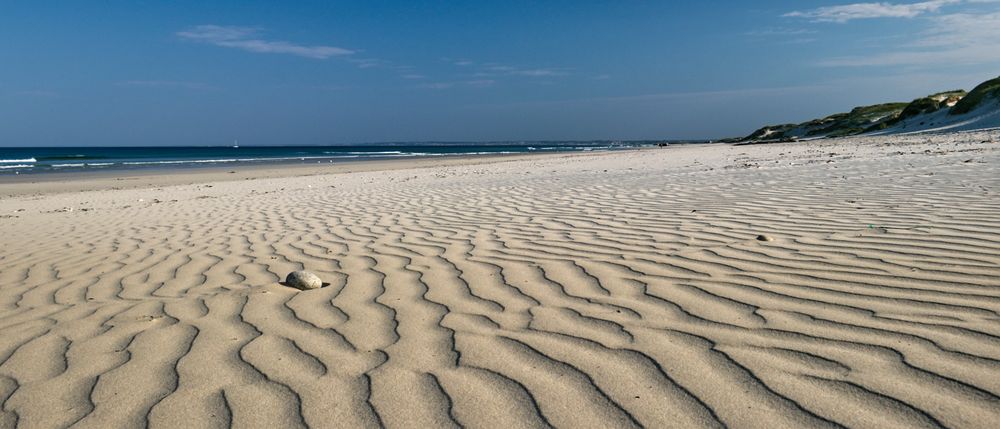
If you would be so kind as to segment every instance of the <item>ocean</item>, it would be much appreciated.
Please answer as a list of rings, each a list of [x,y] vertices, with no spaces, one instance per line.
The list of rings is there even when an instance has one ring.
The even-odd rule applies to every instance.
[[[620,150],[657,144],[653,142],[590,141],[586,142],[530,142],[508,143],[414,143],[319,146],[145,147],[78,147],[0,148],[0,175],[23,174],[39,174],[60,172],[98,171],[167,168],[193,168],[211,166],[234,166],[250,164],[283,163],[334,163],[373,159],[390,159],[424,157],[555,152]]]

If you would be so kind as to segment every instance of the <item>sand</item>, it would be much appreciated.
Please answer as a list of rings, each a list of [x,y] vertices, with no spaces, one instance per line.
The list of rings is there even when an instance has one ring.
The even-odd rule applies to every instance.
[[[431,164],[292,177],[261,176],[227,180],[224,173],[188,175],[193,184],[162,183],[118,190],[111,177],[82,191],[75,184],[4,184],[0,214],[0,427],[377,427],[830,427],[996,427],[1000,409],[1000,132],[843,139],[791,144],[686,146],[612,153],[557,155]],[[290,271],[315,271],[329,286],[302,292],[279,284]]]

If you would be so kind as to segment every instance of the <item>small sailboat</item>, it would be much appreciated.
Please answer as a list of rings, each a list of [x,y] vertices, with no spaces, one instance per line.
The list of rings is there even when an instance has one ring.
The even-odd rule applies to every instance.
[[[234,145],[233,143],[232,148],[237,149],[239,148],[238,141],[239,140],[234,140]]]

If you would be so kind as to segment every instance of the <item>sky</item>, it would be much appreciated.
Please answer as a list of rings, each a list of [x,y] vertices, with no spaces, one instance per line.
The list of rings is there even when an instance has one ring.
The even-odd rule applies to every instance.
[[[767,1],[388,1],[43,1],[0,1],[0,146],[120,146],[171,145],[277,145],[420,141],[461,141],[705,139],[745,135],[764,124],[798,122],[867,104],[909,100],[939,91],[970,87],[1000,74],[1000,2],[996,0],[937,0],[913,2],[855,3],[831,0]]]

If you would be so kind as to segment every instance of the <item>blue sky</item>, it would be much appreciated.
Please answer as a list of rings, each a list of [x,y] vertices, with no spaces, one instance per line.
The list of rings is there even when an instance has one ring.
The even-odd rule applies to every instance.
[[[239,139],[242,144],[317,144],[398,141],[481,141],[485,140],[713,138],[746,134],[762,124],[802,121],[868,103],[912,99],[934,91],[970,87],[1000,73],[1000,2],[987,0],[949,0],[873,3],[826,1],[667,2],[641,1],[355,1],[142,1],[63,2],[10,0],[0,3],[0,146],[109,145],[216,145]]]

